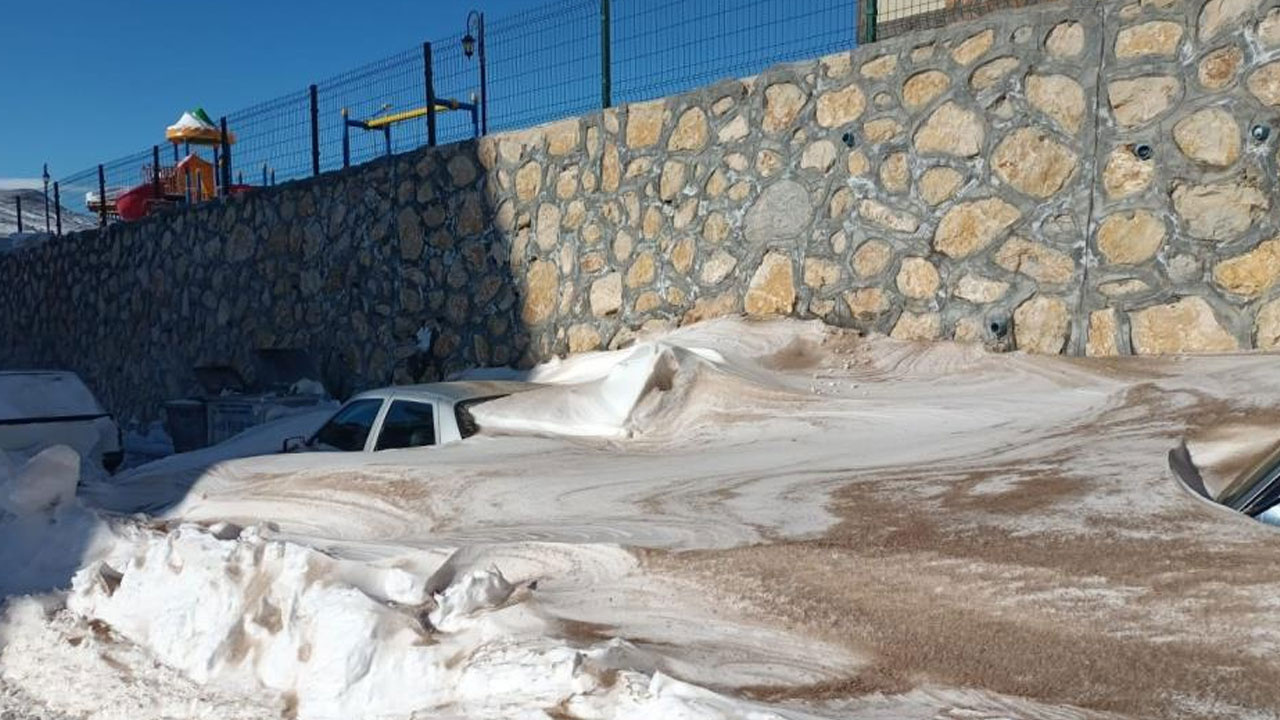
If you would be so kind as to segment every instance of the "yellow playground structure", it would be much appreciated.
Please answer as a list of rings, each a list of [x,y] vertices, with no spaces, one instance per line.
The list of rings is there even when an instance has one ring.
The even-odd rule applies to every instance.
[[[343,108],[341,112],[343,121],[343,168],[350,167],[350,128],[354,127],[366,131],[383,131],[386,155],[392,155],[392,143],[391,132],[392,126],[398,123],[424,117],[429,118],[429,144],[435,145],[435,132],[434,115],[442,112],[463,111],[470,113],[474,136],[478,137],[480,133],[478,108],[475,102],[467,103],[452,99],[437,99],[432,105],[389,114],[380,115],[364,120],[350,119],[348,109]],[[384,113],[389,107],[384,105],[382,109]]]

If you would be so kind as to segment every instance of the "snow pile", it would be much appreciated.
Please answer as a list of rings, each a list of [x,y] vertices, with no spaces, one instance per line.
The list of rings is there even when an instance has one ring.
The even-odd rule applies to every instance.
[[[150,460],[161,458],[175,453],[172,439],[165,430],[163,421],[154,421],[148,424],[135,426],[124,433],[123,442],[123,448],[127,456],[126,461],[135,460],[134,465]]]
[[[404,717],[419,710],[486,718],[541,717],[558,708],[580,718],[699,717],[784,717],[773,713],[752,714],[749,705],[661,677],[646,654],[617,639],[578,647],[555,636],[556,624],[540,612],[533,582],[510,582],[496,569],[467,568],[452,559],[421,583],[386,577],[364,565],[360,585],[350,583],[349,563],[297,544],[271,539],[255,528],[204,528],[188,523],[168,533],[136,526],[121,532],[122,540],[108,553],[76,574],[67,607],[82,617],[100,621],[197,682],[253,693],[264,687],[280,693],[301,718]],[[390,588],[400,588],[394,600],[381,597]]]
[[[463,628],[474,614],[481,610],[496,607],[506,602],[515,589],[502,575],[498,569],[494,568],[489,570],[474,570],[464,575],[461,579],[447,587],[443,593],[434,594],[436,607],[428,614],[428,618],[436,629],[446,632],[454,632]]]
[[[472,411],[480,426],[487,432],[620,438],[649,435],[658,430],[670,434],[682,428],[697,425],[707,407],[737,404],[763,392],[799,389],[782,383],[776,370],[779,357],[818,347],[827,332],[820,323],[770,322],[747,323],[737,319],[722,319],[675,331],[622,350],[588,353],[543,364],[527,372],[485,370],[467,374],[463,377],[517,379],[549,386],[474,407]]]
[[[0,487],[0,508],[15,515],[30,515],[54,511],[59,506],[73,502],[80,474],[81,457],[74,449],[64,445],[55,445],[40,452],[7,478]]]
[[[313,395],[327,398],[328,394],[324,386],[320,381],[308,378],[301,378],[293,383],[290,387],[289,394],[294,395]],[[285,415],[278,415],[274,417],[282,417]]]
[[[338,403],[331,402],[308,408],[303,412],[293,414],[250,428],[219,444],[183,453],[174,454],[119,473],[115,476],[86,481],[80,492],[95,506],[116,512],[155,511],[183,498],[192,484],[228,460],[279,453],[286,438],[311,435],[331,416]]]
[[[55,444],[27,460],[16,462],[0,453],[0,569],[0,598],[12,595],[39,592],[65,587],[73,574],[87,558],[101,551],[107,539],[102,522],[75,499],[75,491],[80,478],[81,457],[73,448]]]

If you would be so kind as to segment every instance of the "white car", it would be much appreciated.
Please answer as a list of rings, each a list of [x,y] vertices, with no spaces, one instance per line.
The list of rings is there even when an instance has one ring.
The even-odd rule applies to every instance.
[[[437,445],[459,441],[475,434],[479,429],[469,411],[476,404],[535,388],[536,384],[502,381],[466,381],[390,387],[360,393],[349,400],[310,438],[292,437],[284,441],[282,451],[330,451],[365,452]]]
[[[123,460],[121,431],[114,418],[106,412],[82,380],[72,371],[0,371],[0,451],[31,457],[51,445],[64,444],[76,449],[87,461],[99,463],[109,472],[113,472]]]

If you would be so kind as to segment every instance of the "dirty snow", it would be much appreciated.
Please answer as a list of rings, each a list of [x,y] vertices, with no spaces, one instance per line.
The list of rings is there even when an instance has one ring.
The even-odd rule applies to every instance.
[[[544,387],[476,407],[483,433],[456,445],[372,454],[271,455],[285,438],[314,431],[331,410],[285,418],[217,446],[84,483],[77,498],[55,479],[47,491],[16,495],[0,526],[21,548],[49,544],[36,581],[7,591],[43,593],[9,601],[0,634],[0,708],[7,694],[57,713],[86,717],[515,718],[858,718],[1264,716],[1276,695],[1280,574],[1255,562],[1280,546],[1271,528],[1203,508],[1172,483],[1163,456],[1182,439],[1246,416],[1262,429],[1280,426],[1266,411],[1280,396],[1280,373],[1268,355],[1102,361],[987,354],[979,348],[864,339],[813,323],[721,320],[642,340],[630,349],[577,356],[525,372],[483,373],[532,380]],[[57,452],[31,473],[73,476]],[[16,550],[2,557],[7,569],[24,562]],[[72,676],[82,692],[60,692]]]

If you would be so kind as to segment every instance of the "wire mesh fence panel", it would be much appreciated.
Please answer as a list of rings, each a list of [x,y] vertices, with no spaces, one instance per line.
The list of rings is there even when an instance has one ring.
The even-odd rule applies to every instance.
[[[490,132],[529,126],[559,118],[582,114],[601,107],[601,0],[565,0],[486,23],[489,123]]]
[[[859,36],[870,41],[974,17],[999,9],[1028,5],[1038,0],[633,0],[560,0],[517,14],[490,20],[485,30],[488,132],[520,128],[593,111],[608,97],[616,104],[667,96],[723,79],[754,74],[778,63],[821,56],[856,46]],[[320,171],[334,170],[344,165],[344,129],[348,138],[349,164],[360,164],[390,153],[411,151],[428,143],[427,79],[423,47],[416,46],[320,83],[316,89]],[[312,175],[312,100],[308,90],[299,90],[227,115],[228,129],[236,137],[231,149],[232,184],[267,185]],[[479,37],[468,56],[459,33],[431,43],[437,144],[456,142],[479,134],[481,97]],[[69,212],[91,218],[120,192],[155,180],[150,149],[104,164],[106,198],[100,198],[97,166],[61,179],[62,204]],[[188,151],[200,157],[192,165],[221,185],[215,147],[175,148],[157,137],[161,151],[160,174],[173,173]],[[180,201],[192,182],[167,182],[161,193],[165,201]],[[606,26],[611,37],[607,50],[602,46]],[[477,33],[479,28],[459,25],[459,31]],[[605,77],[611,77],[611,93],[605,93]],[[364,125],[346,126],[345,116]],[[605,8],[610,8],[610,21],[604,25]]]
[[[858,20],[856,0],[702,0],[693,3],[682,0],[613,0],[613,81],[615,102],[629,102],[665,96],[722,79],[753,74],[777,63],[814,57],[852,48],[856,43]]]
[[[426,98],[422,50],[420,45],[330,79],[318,85],[320,168],[322,172],[343,167],[343,109],[352,120],[364,121],[425,108]],[[387,154],[386,131],[381,128],[370,130],[354,127],[350,131],[350,165],[359,164]],[[426,128],[424,116],[388,124],[391,153],[405,152],[426,144]]]
[[[874,39],[881,40],[918,30],[937,28],[952,23],[977,18],[996,10],[1028,6],[1044,0],[877,0],[874,6],[875,27]]]
[[[63,230],[68,231],[74,229],[75,224],[72,219],[79,220],[82,227],[91,227],[97,225],[97,211],[89,209],[93,200],[99,193],[97,166],[64,177],[58,180],[60,199],[63,209]]]
[[[104,177],[108,200],[113,201],[122,194],[134,188],[151,182],[151,171],[153,155],[152,150],[148,149],[109,162],[104,164]]]
[[[231,148],[231,166],[233,173],[233,182],[251,185],[265,185],[310,176],[312,172],[311,158],[310,102],[308,90],[301,90],[227,115],[228,130],[236,139]]]
[[[433,84],[438,106],[451,107],[458,103],[459,109],[440,110],[436,116],[438,145],[472,138],[478,134],[478,108],[474,118],[472,112],[464,108],[461,104],[479,105],[479,70],[478,55],[474,50],[471,58],[466,57],[458,35],[432,42]],[[492,98],[490,120],[492,124]]]

